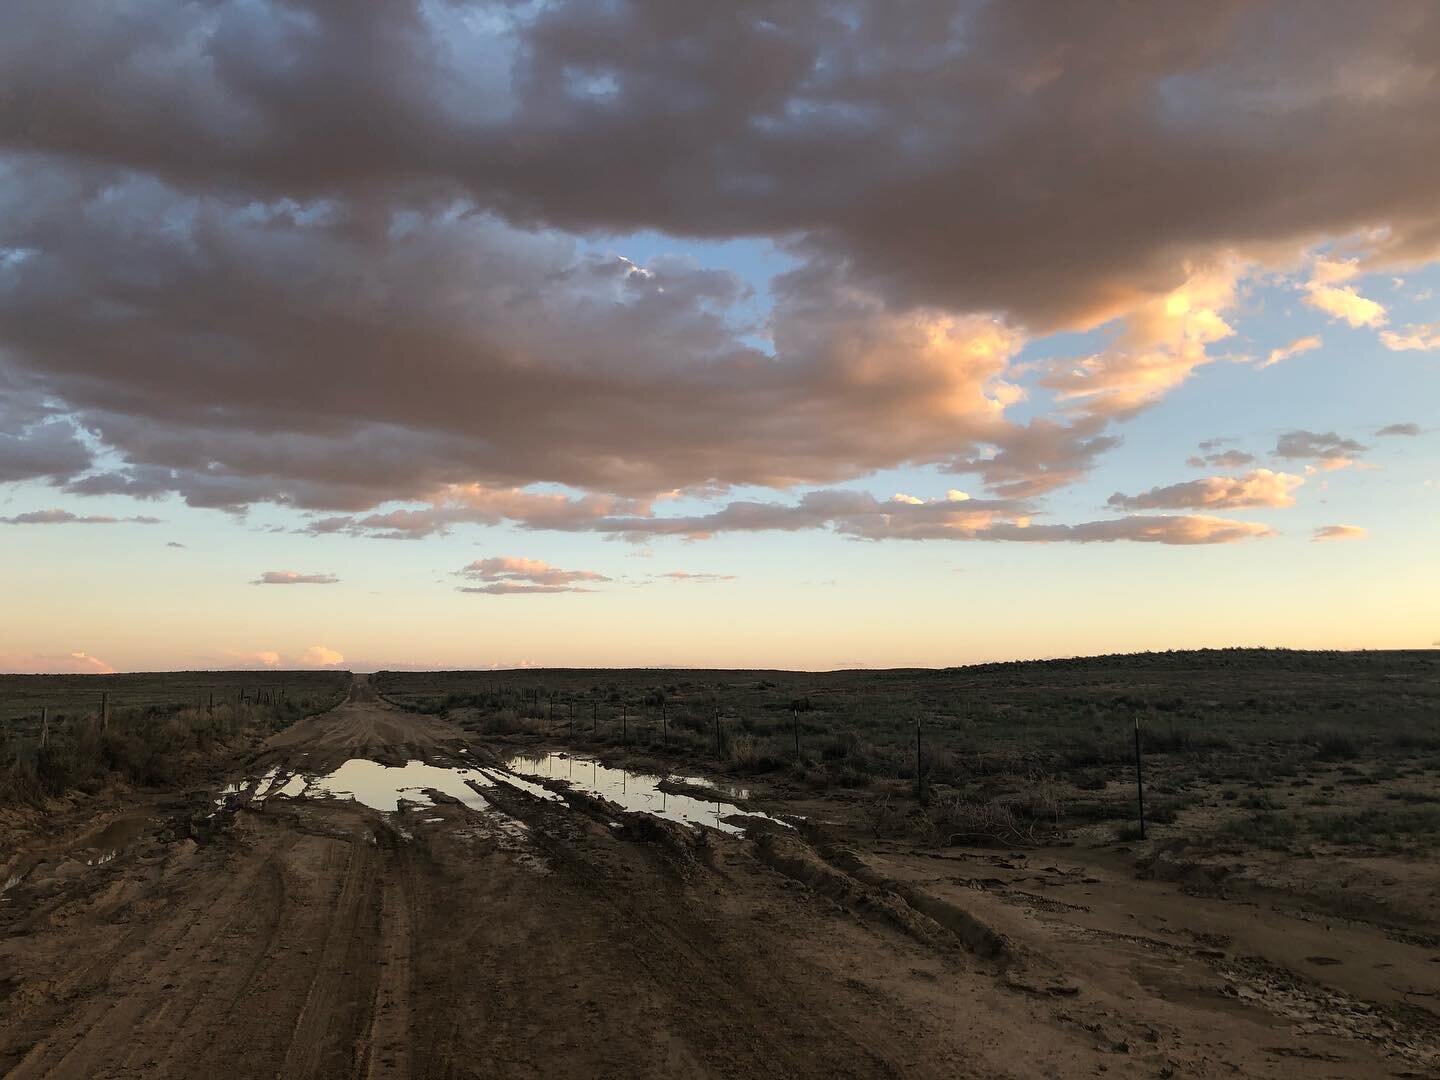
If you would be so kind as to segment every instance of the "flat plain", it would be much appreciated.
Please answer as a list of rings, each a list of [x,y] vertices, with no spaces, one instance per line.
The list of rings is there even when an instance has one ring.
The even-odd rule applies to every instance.
[[[200,674],[0,681],[6,791],[0,815],[0,1069],[13,1076],[903,1076],[1430,1076],[1440,1060],[1440,653],[1223,650],[908,671],[560,671]],[[34,714],[43,706],[56,718],[41,749]],[[113,714],[103,731],[93,701],[109,692]],[[1140,836],[1137,743],[1147,821]]]

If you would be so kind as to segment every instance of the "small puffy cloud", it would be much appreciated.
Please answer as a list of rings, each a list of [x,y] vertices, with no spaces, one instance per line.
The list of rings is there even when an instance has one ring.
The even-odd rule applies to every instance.
[[[1258,365],[1261,368],[1269,367],[1289,358],[1320,347],[1323,339],[1318,335],[1312,335],[1299,338],[1286,345],[1271,350],[1265,361]]]
[[[1239,468],[1253,463],[1256,459],[1252,454],[1236,449],[1221,449],[1232,440],[1221,438],[1203,440],[1197,445],[1201,453],[1187,459],[1187,465],[1197,468],[1209,467],[1220,468]]]
[[[565,592],[588,592],[592,590],[583,587],[582,583],[610,581],[608,577],[593,571],[559,569],[541,560],[507,556],[498,556],[474,561],[456,573],[473,583],[459,587],[459,591],[492,595],[549,594]]]
[[[1321,541],[1334,541],[1363,539],[1368,535],[1368,531],[1362,527],[1345,524],[1334,524],[1322,526],[1316,529],[1312,537],[1312,542]]]
[[[1356,458],[1369,448],[1357,441],[1349,438],[1343,438],[1334,432],[1317,433],[1304,430],[1294,430],[1280,435],[1274,450],[1275,457],[1312,462],[1317,468],[1330,471],[1347,467],[1354,464]]]
[[[322,645],[312,645],[294,659],[299,666],[314,668],[339,666],[344,661],[344,657],[340,652]]]
[[[160,519],[144,516],[135,516],[122,518],[105,515],[78,515],[63,509],[38,510],[7,517],[0,517],[0,523],[13,525],[96,524],[117,524],[122,523],[145,524],[160,524]]]
[[[1266,507],[1288,507],[1294,504],[1293,491],[1304,483],[1303,477],[1261,468],[1241,476],[1214,476],[1157,488],[1132,496],[1116,493],[1110,497],[1107,504],[1118,509],[1135,510],[1174,509],[1224,509]]]
[[[1380,437],[1401,436],[1417,436],[1421,434],[1421,429],[1418,424],[1411,422],[1390,424],[1378,430],[1375,434]]]
[[[15,674],[112,674],[117,670],[106,662],[83,651],[75,651],[67,653],[47,654],[0,654],[0,673]]]
[[[322,645],[312,645],[298,654],[286,655],[277,650],[225,650],[224,656],[227,663],[238,669],[271,669],[336,667],[345,660],[340,652]]]
[[[246,651],[242,650],[225,650],[224,655],[226,661],[238,669],[263,668],[272,668],[279,667],[281,660],[281,656],[277,651],[269,650]]]
[[[339,582],[339,578],[333,574],[317,573],[303,574],[298,572],[286,570],[266,571],[250,583],[258,585],[333,584]]]
[[[1354,327],[1366,326],[1377,327],[1384,325],[1387,320],[1387,309],[1378,302],[1360,295],[1354,286],[1343,284],[1358,273],[1358,265],[1353,261],[1320,258],[1315,262],[1310,279],[1305,286],[1305,303]]]
[[[1440,322],[1407,327],[1404,333],[1389,331],[1381,331],[1380,338],[1385,347],[1393,351],[1431,351],[1440,350]]]

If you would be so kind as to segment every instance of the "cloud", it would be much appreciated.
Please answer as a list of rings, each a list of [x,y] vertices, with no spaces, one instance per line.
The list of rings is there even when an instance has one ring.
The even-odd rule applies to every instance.
[[[1421,427],[1417,424],[1410,421],[1388,425],[1376,431],[1375,435],[1379,437],[1400,436],[1417,436],[1421,434]]]
[[[948,498],[919,502],[880,500],[860,492],[825,490],[807,493],[794,503],[734,501],[711,513],[693,516],[612,518],[590,522],[589,530],[637,543],[661,536],[677,536],[699,541],[723,533],[826,529],[855,540],[939,540],[1011,542],[1100,542],[1127,541],[1179,544],[1223,543],[1273,534],[1267,525],[1199,515],[1134,516],[1116,520],[1068,524],[1037,524],[1021,503],[1015,501]]]
[[[1252,463],[1256,460],[1253,454],[1233,449],[1225,451],[1203,455],[1198,455],[1188,458],[1186,462],[1189,466],[1197,468],[1207,467],[1232,468],[1238,468]]]
[[[146,524],[161,524],[161,519],[145,516],[119,517],[104,515],[78,515],[62,509],[39,510],[8,517],[0,517],[0,524],[22,525],[29,524],[116,524],[123,523]]]
[[[312,645],[296,657],[295,661],[299,666],[315,668],[322,667],[334,667],[344,663],[344,656],[339,652],[322,645]]]
[[[1319,527],[1315,530],[1311,541],[1321,541],[1352,540],[1363,539],[1368,535],[1368,531],[1362,527],[1344,524],[1336,524]]]
[[[501,556],[476,560],[456,573],[477,584],[460,586],[458,591],[495,595],[532,594],[550,594],[564,592],[589,592],[593,590],[582,587],[581,583],[610,581],[608,577],[593,571],[560,569],[540,560],[517,557]]]
[[[1355,440],[1341,437],[1334,432],[1318,433],[1302,430],[1294,430],[1280,435],[1273,453],[1278,457],[1291,460],[1305,460],[1314,462],[1317,467],[1328,471],[1347,467],[1355,463],[1355,459],[1369,448]]]
[[[266,571],[250,583],[258,585],[333,584],[339,582],[339,578],[332,574],[317,573],[305,574],[287,570]]]
[[[694,583],[711,583],[736,580],[736,575],[700,572],[670,571],[656,576],[674,581]]]
[[[1393,351],[1431,351],[1440,350],[1440,322],[1407,327],[1403,334],[1392,331],[1381,331],[1380,338],[1385,347]]]
[[[1315,261],[1310,281],[1305,285],[1304,302],[1321,311],[1354,327],[1379,327],[1387,321],[1387,311],[1383,305],[1359,294],[1354,286],[1342,284],[1360,272],[1358,264],[1352,260],[1332,260],[1321,258]]]
[[[1133,510],[1175,509],[1224,509],[1266,507],[1286,507],[1294,505],[1293,491],[1304,483],[1303,477],[1261,468],[1239,477],[1214,476],[1152,489],[1133,497],[1116,492],[1108,501],[1108,505],[1118,509]]]
[[[298,654],[284,655],[276,650],[225,650],[225,661],[237,669],[276,669],[337,667],[344,662],[344,657],[340,652],[322,645],[312,645]]]
[[[1035,497],[1082,478],[1119,439],[1111,427],[1181,386],[1228,337],[1248,280],[1306,269],[1305,301],[1354,325],[1378,325],[1385,312],[1350,281],[1431,261],[1440,246],[1440,196],[1434,185],[1440,13],[1405,5],[1121,6],[917,4],[900,20],[876,0],[845,8],[803,2],[760,16],[746,6],[553,3],[504,7],[486,19],[458,4],[143,0],[120,6],[53,0],[8,19],[1,64],[0,150],[0,383],[27,404],[0,420],[0,478],[41,479],[80,494],[177,495],[193,505],[237,511],[261,502],[314,512],[313,529],[396,538],[431,535],[492,513],[451,499],[454,487],[501,494],[554,483],[591,497],[640,500],[751,484],[782,490],[843,483],[885,468],[920,465],[976,474],[998,498]],[[631,262],[627,236],[768,243],[781,271],[761,295],[732,272],[672,254]],[[1104,345],[1017,376],[1015,355],[1039,334],[1107,327]],[[1033,390],[1038,419],[1016,422],[1011,408]],[[646,516],[642,509],[607,509],[592,517]]]
[[[107,663],[82,651],[65,653],[49,654],[0,654],[0,673],[29,674],[112,674],[117,670]]]
[[[176,541],[168,541],[166,545],[169,548],[186,549],[186,544]]]
[[[280,666],[282,657],[278,652],[271,650],[245,651],[241,650],[226,650],[224,654],[226,661],[237,669],[264,668],[276,668]]]
[[[1271,350],[1265,361],[1256,366],[1263,369],[1274,365],[1289,358],[1320,347],[1323,343],[1320,335],[1311,335],[1296,339],[1288,344]]]

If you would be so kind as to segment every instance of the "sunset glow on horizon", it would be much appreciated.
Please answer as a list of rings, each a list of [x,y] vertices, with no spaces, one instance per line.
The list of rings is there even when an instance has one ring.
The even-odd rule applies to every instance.
[[[114,7],[63,0],[12,15],[0,59],[0,672],[91,672],[209,668],[611,666],[806,668],[917,666],[1197,647],[1429,648],[1440,641],[1440,8],[1422,4],[1125,5],[923,4],[899,20],[888,5],[474,4],[424,0],[375,6],[150,0]]]

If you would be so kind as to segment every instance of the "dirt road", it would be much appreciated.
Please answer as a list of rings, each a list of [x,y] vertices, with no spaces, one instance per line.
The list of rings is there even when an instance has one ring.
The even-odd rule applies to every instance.
[[[353,758],[472,771],[501,758],[445,721],[403,713],[376,699],[361,679],[346,704],[270,739],[244,771],[266,783],[83,808],[36,839],[27,874],[0,901],[0,1070],[12,1077],[953,1077],[958,1076],[1427,1075],[1425,1031],[1406,1033],[1418,1049],[1398,1051],[1384,1010],[1368,1015],[1373,1035],[1328,1031],[1324,1015],[1291,1016],[1245,998],[1254,975],[1213,940],[1154,931],[1155,921],[1111,919],[1075,891],[1102,892],[1109,876],[1019,855],[821,850],[810,831],[761,822],[742,836],[689,828],[580,798],[548,798],[499,782],[469,805],[437,792],[386,814],[347,799],[262,795],[295,775],[324,773]],[[103,829],[130,837],[111,860],[84,862]],[[1303,1012],[1306,991],[1268,972],[1274,993]],[[1115,880],[1115,890],[1138,896],[1136,882]],[[1008,890],[1035,903],[1002,903]],[[1333,996],[1329,1019],[1351,999]],[[1215,974],[1227,956],[1238,970]]]

